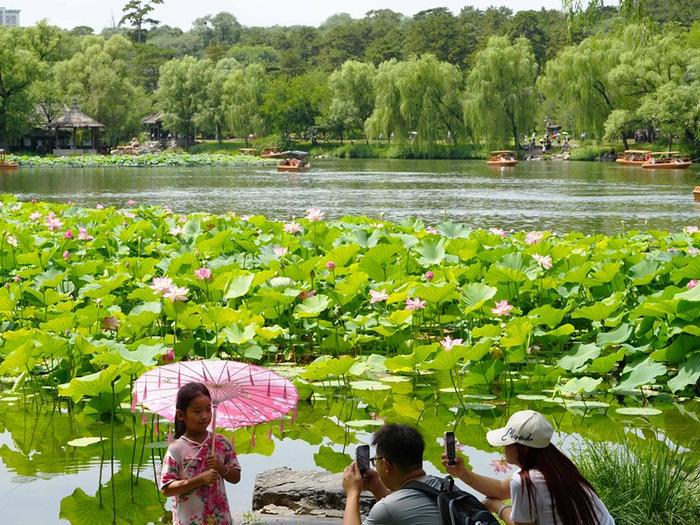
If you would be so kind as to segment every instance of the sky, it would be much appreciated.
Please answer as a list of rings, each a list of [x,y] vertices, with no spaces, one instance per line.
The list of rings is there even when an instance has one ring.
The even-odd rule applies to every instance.
[[[155,6],[153,17],[164,24],[188,30],[196,18],[225,11],[232,13],[243,26],[302,25],[318,26],[330,16],[339,13],[348,13],[355,18],[362,18],[366,12],[375,9],[389,9],[410,16],[420,11],[437,7],[446,7],[456,14],[467,4],[483,10],[489,6],[506,6],[515,11],[526,9],[561,9],[562,0],[516,0],[508,2],[492,0],[299,0],[164,0],[164,4]],[[20,9],[20,24],[25,27],[45,18],[53,25],[68,29],[81,25],[93,27],[97,32],[120,21],[122,9],[128,0],[1,0],[4,7],[10,9]]]

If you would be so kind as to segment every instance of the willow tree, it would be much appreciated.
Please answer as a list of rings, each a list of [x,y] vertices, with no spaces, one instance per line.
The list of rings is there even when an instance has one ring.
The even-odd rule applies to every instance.
[[[190,56],[186,56],[180,59],[174,59],[164,64],[160,69],[160,77],[156,94],[157,103],[163,114],[163,122],[168,129],[178,132],[189,143],[194,134],[196,116],[206,104],[207,94],[207,87],[211,79],[213,68],[211,62],[207,60],[200,60]]]
[[[476,137],[481,138],[490,146],[498,146],[506,144],[512,139],[516,147],[519,145],[519,137],[522,133],[531,129],[534,123],[537,107],[535,84],[537,73],[537,65],[529,40],[520,37],[512,43],[505,37],[494,36],[489,39],[486,47],[476,55],[474,67],[468,75],[464,109],[465,119],[472,129]]]
[[[215,139],[221,143],[222,131],[226,124],[227,109],[223,97],[223,87],[230,74],[239,67],[239,63],[233,58],[223,58],[215,63],[211,70],[210,80],[206,88],[206,96],[199,108],[195,117],[195,122],[199,130],[210,132],[214,131]]]
[[[369,137],[376,137],[382,134],[389,136],[394,132],[402,142],[408,137],[408,132],[417,132],[416,141],[428,144],[451,137],[454,142],[463,130],[460,96],[463,81],[460,70],[456,66],[437,60],[433,55],[424,55],[423,57],[402,62],[391,61],[380,65],[376,76],[374,85],[376,94],[374,111],[364,126]]]
[[[245,137],[246,141],[249,134],[262,135],[267,131],[261,110],[269,79],[262,64],[252,64],[245,67],[239,67],[230,72],[223,85],[222,99],[225,111],[227,125],[234,134]]]
[[[577,131],[585,132],[600,139],[604,134],[604,125],[611,112],[619,107],[617,103],[617,85],[610,80],[609,74],[619,63],[620,49],[618,37],[596,36],[586,39],[577,46],[570,46],[561,51],[557,57],[547,63],[544,74],[538,80],[538,86],[544,97],[550,101],[555,101],[558,107],[558,112],[574,125]]]
[[[371,64],[351,60],[346,62],[338,69],[331,74],[328,81],[329,90],[331,101],[323,116],[326,125],[336,131],[342,140],[344,132],[362,127],[367,118],[371,115],[374,108],[374,92],[373,83],[376,72],[376,68]]]
[[[148,99],[143,89],[136,86],[130,75],[129,62],[133,52],[133,44],[121,35],[114,35],[108,40],[98,36],[89,36],[81,39],[80,48],[70,59],[55,64],[53,71],[56,83],[63,88],[64,102],[69,103],[75,100],[79,102],[81,110],[106,126],[105,137],[110,145],[116,144],[119,140],[139,132],[141,127],[140,119],[148,110]]]

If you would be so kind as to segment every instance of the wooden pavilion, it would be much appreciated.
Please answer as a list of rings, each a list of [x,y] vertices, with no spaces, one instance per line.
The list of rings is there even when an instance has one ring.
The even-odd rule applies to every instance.
[[[75,102],[72,107],[59,117],[47,124],[46,128],[55,130],[56,142],[56,147],[53,151],[54,155],[64,156],[78,154],[95,154],[98,152],[99,140],[99,130],[105,128],[105,126],[91,117],[81,112],[77,104]],[[78,144],[78,130],[89,130],[91,139],[88,147],[85,147],[84,143]],[[72,133],[60,135],[60,131],[67,131]]]

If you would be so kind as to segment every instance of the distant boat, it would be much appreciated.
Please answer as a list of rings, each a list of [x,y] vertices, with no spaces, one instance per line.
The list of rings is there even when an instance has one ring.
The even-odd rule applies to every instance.
[[[493,166],[498,166],[511,167],[516,165],[518,161],[515,155],[514,151],[508,150],[502,150],[498,151],[494,151],[490,152],[490,158],[487,162],[488,165]]]
[[[648,162],[650,153],[652,153],[648,150],[625,150],[623,156],[616,159],[616,162],[622,165],[641,166],[647,162]]]
[[[681,157],[679,152],[675,151],[669,151],[665,152],[651,152],[647,161],[642,166],[643,168],[652,169],[685,169],[691,166],[692,162]]]
[[[262,149],[262,150],[259,156],[262,158],[279,158],[283,156],[277,147],[270,146]]]
[[[304,172],[310,170],[309,156],[308,152],[296,150],[290,151],[283,152],[279,155],[286,158],[277,166],[277,170],[281,172]]]
[[[8,170],[6,171],[18,169],[19,165],[17,162],[11,161],[7,161],[5,157],[6,153],[3,149],[0,149],[0,170]]]

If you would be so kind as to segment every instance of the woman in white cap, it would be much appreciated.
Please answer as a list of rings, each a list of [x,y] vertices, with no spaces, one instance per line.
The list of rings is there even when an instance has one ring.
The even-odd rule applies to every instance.
[[[614,525],[613,519],[589,482],[583,477],[570,459],[551,443],[554,430],[548,420],[540,413],[530,410],[513,413],[505,427],[487,432],[487,440],[492,446],[504,446],[506,462],[520,467],[520,471],[513,475],[511,479],[500,480],[477,474],[466,468],[462,459],[458,457],[453,465],[448,464],[447,456],[443,454],[443,464],[451,475],[459,478],[476,490],[487,496],[484,502],[488,509],[509,525]],[[513,504],[505,504],[503,500],[511,499]]]

